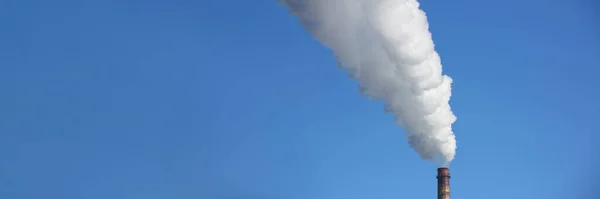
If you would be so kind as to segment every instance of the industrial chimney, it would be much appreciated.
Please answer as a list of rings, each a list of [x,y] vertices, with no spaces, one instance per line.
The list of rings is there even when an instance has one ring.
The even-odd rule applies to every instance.
[[[450,199],[450,173],[448,168],[443,167],[437,169],[438,189],[438,195],[437,199]]]

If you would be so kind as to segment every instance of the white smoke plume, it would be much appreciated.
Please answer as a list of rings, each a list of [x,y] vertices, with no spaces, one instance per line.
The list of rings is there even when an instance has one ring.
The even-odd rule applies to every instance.
[[[457,120],[449,105],[452,79],[442,73],[441,59],[435,50],[426,15],[419,7],[417,0],[278,0],[279,3],[287,7],[293,15],[297,16],[301,24],[318,40],[325,46],[333,50],[340,68],[348,72],[352,78],[358,80],[361,92],[372,99],[385,101],[385,110],[394,114],[396,122],[406,131],[409,144],[423,159],[429,160],[441,166],[446,166],[455,158],[456,142],[451,125]]]

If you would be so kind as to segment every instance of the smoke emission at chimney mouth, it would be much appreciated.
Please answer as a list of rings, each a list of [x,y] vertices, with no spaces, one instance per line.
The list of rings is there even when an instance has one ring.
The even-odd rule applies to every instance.
[[[457,120],[449,104],[451,93],[452,78],[442,74],[441,58],[435,50],[426,15],[419,7],[417,0],[277,0],[280,4],[287,7],[293,15],[297,16],[301,24],[318,40],[325,46],[332,49],[341,69],[349,73],[354,80],[358,81],[360,92],[372,99],[383,101],[385,105],[385,111],[394,114],[396,123],[407,133],[408,144],[423,158],[435,163],[439,166],[447,167],[454,158],[456,150],[456,141],[451,125]]]

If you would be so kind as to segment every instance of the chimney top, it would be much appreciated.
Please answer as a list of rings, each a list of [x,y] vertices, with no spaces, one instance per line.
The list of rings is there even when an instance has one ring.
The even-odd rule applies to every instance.
[[[437,170],[438,176],[448,176],[449,178],[450,174],[449,169],[444,167],[439,168]]]

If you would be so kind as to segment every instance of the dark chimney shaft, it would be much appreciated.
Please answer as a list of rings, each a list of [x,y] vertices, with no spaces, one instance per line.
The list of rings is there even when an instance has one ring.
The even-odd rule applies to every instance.
[[[450,199],[450,173],[448,168],[446,168],[442,167],[437,169],[438,189],[438,195],[437,199]]]

